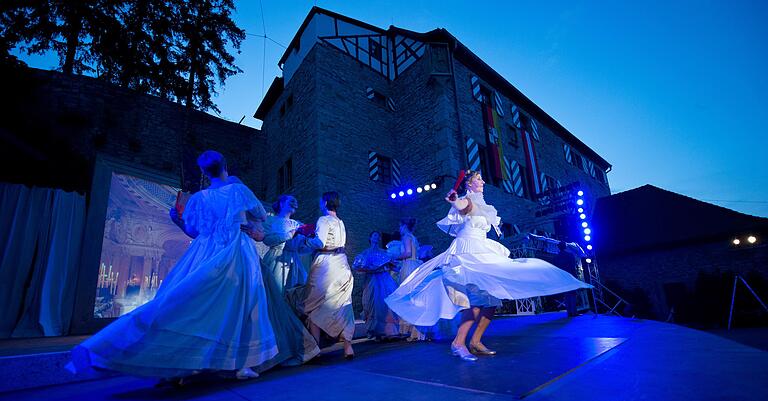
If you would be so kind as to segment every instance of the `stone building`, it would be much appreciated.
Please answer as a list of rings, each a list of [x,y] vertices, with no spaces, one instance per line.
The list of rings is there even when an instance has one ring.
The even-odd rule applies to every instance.
[[[612,166],[506,80],[443,28],[420,34],[393,26],[384,29],[314,6],[279,61],[284,75],[274,80],[254,116],[263,121],[262,130],[269,152],[264,153],[261,193],[270,200],[282,193],[294,193],[301,203],[297,218],[314,219],[318,212],[317,199],[323,191],[336,190],[342,194],[341,216],[345,221],[352,255],[365,248],[370,230],[397,231],[400,217],[414,217],[419,220],[415,232],[423,244],[433,244],[438,252],[451,240],[433,225],[448,211],[443,198],[455,181],[458,170],[469,167],[484,172],[486,198],[499,209],[504,225],[504,242],[512,246],[530,231],[575,239],[568,227],[574,216],[559,205],[548,205],[558,187],[584,190],[587,210],[597,198],[610,194],[606,173]],[[436,189],[424,190],[424,185],[435,183]]]
[[[768,285],[768,248],[765,241],[768,230],[768,219],[743,214],[649,185],[598,199],[592,224],[600,234],[594,240],[603,282],[634,304],[634,308],[640,316],[686,323],[723,324],[728,315],[732,296],[733,275],[741,275],[764,300]],[[753,312],[764,313],[745,287],[739,287],[737,293],[737,313]],[[746,322],[743,317],[736,321]]]

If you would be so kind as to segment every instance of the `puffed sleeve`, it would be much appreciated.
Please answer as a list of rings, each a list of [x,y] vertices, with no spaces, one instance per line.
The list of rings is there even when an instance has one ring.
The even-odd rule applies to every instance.
[[[186,228],[194,231],[201,232],[201,222],[204,213],[203,209],[204,205],[201,199],[201,192],[197,192],[189,198],[185,206],[182,219]]]
[[[450,235],[455,237],[463,224],[464,224],[466,217],[459,212],[456,208],[452,207],[449,211],[447,216],[436,223],[439,228],[446,233]]]
[[[269,217],[264,225],[265,236],[263,240],[264,244],[271,247],[290,240],[294,237],[288,225],[282,224],[282,221],[274,217]]]
[[[266,212],[261,203],[249,188],[243,184],[233,183],[231,186],[231,192],[229,200],[228,215],[228,221],[232,221],[235,215],[245,211],[252,215],[257,220],[266,220]]]

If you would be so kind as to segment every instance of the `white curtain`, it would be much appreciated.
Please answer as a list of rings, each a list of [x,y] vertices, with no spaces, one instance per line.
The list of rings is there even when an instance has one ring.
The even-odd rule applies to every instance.
[[[66,334],[69,328],[74,302],[79,258],[85,222],[85,198],[79,194],[44,188],[29,188],[22,185],[0,183],[0,245],[3,251],[0,255],[0,338],[15,337],[55,336]]]

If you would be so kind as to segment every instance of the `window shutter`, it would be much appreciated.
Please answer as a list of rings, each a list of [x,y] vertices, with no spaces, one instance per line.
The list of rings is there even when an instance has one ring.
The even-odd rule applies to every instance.
[[[380,179],[379,162],[378,153],[374,151],[370,151],[368,156],[369,164],[369,179],[375,181],[379,181]]]
[[[474,99],[480,102],[484,101],[483,100],[483,97],[481,91],[480,82],[478,77],[473,75],[471,76],[471,80],[472,94]]]
[[[474,171],[480,171],[480,155],[478,145],[471,137],[467,137],[465,145],[466,145],[467,158],[468,164],[468,168]]]
[[[398,163],[397,159],[392,158],[392,182],[395,187],[399,187],[401,184],[401,179],[399,161]]]

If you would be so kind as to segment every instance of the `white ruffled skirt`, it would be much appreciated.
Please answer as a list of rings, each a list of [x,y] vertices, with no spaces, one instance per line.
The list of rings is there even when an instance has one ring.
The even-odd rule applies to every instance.
[[[520,299],[555,294],[585,288],[591,288],[590,285],[578,280],[568,273],[543,260],[532,258],[509,259],[509,250],[499,243],[485,237],[485,232],[456,237],[447,250],[419,267],[401,283],[400,287],[386,299],[387,304],[401,318],[415,325],[428,326],[436,324],[439,319],[452,319],[459,311],[470,307],[469,287],[474,291],[482,291],[493,297],[501,299]]]

